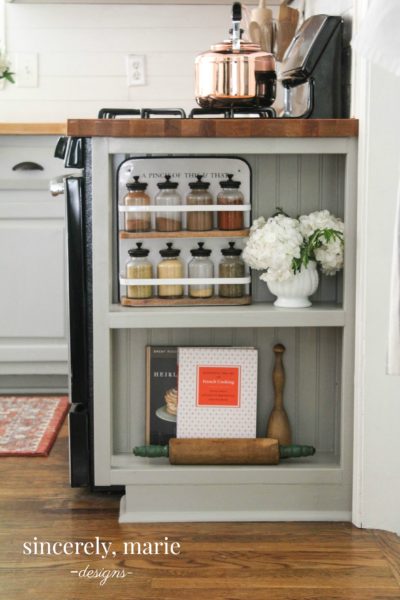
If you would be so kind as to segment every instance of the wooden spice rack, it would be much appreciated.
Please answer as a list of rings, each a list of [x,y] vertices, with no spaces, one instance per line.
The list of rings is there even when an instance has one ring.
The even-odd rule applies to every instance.
[[[125,297],[125,296],[121,298],[121,305],[129,307],[136,307],[151,306],[155,307],[170,306],[182,307],[187,306],[236,306],[251,305],[252,300],[250,295],[246,295],[240,298],[225,298],[217,296],[213,296],[209,298],[193,298],[186,296],[181,298],[169,299],[164,299],[156,297],[145,299],[133,299]]]
[[[246,305],[251,304],[251,295],[246,294],[241,297],[222,297],[215,295],[209,298],[199,297],[191,297],[187,295],[177,298],[160,298],[156,296],[149,298],[129,298],[125,296],[121,296],[121,305],[131,307],[140,306],[201,306]],[[120,279],[120,284],[124,286],[170,286],[177,285],[181,286],[210,285],[238,285],[249,286],[251,280],[250,276],[238,278],[221,278],[217,277],[211,278],[150,279],[127,279],[121,276]]]
[[[190,156],[180,157],[167,157],[163,156],[152,160],[148,157],[128,158],[118,167],[118,192],[117,214],[119,249],[119,263],[121,269],[130,247],[130,240],[150,240],[143,245],[152,252],[150,259],[156,269],[155,258],[168,241],[181,240],[178,245],[186,271],[190,262],[192,249],[191,240],[210,240],[206,245],[211,250],[215,276],[207,279],[186,277],[175,280],[168,280],[163,277],[143,280],[126,278],[120,271],[118,299],[121,305],[127,307],[241,306],[251,304],[251,277],[246,268],[246,275],[238,278],[216,276],[219,269],[217,257],[222,249],[227,246],[227,241],[237,239],[241,249],[250,232],[251,216],[251,170],[247,162],[239,157],[224,156],[219,158],[213,156],[197,157]],[[208,173],[211,198],[217,198],[219,192],[218,183],[222,179],[235,176],[244,188],[243,204],[236,204],[234,199],[228,204],[217,203],[207,204],[158,204],[154,201],[150,204],[126,204],[124,195],[127,182],[131,181],[134,172],[148,185],[148,196],[155,199],[157,191],[156,182],[168,173],[173,173],[176,179],[181,185],[184,196],[189,188],[189,182],[195,177],[194,173]],[[186,229],[189,224],[188,217],[192,214],[207,214],[212,217],[213,229],[197,231]],[[158,298],[158,286],[183,286],[183,296],[178,298]],[[242,297],[221,297],[219,285],[240,285],[243,293]],[[219,215],[240,215],[241,219],[235,224],[231,224],[238,229],[220,229],[224,224],[220,222]],[[214,296],[207,298],[194,296],[196,287],[191,286],[206,285]],[[134,298],[143,295],[137,286],[154,286],[151,298]],[[177,212],[183,229],[176,231],[159,231],[158,229],[172,229]],[[170,227],[157,227],[157,219],[159,215],[171,220]],[[148,224],[149,231],[135,231],[136,222],[143,219]],[[195,223],[194,227],[201,226],[201,223]]]
[[[161,239],[204,238],[235,238],[248,237],[249,233],[249,228],[238,230],[223,230],[215,229],[207,231],[192,231],[184,230],[173,232],[161,232],[157,231],[139,232],[120,231],[119,235],[120,239]]]

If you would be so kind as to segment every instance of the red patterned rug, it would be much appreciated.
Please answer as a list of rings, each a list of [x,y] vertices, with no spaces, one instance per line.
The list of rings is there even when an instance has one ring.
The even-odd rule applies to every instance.
[[[48,456],[69,408],[69,402],[67,397],[13,396],[0,396],[0,456]]]

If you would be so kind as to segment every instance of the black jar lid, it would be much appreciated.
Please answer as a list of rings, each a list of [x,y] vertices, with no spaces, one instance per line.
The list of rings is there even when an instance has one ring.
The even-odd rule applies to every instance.
[[[170,181],[171,177],[170,175],[165,175],[165,181],[163,182],[158,183],[157,186],[160,190],[163,189],[176,189],[178,186],[178,182],[176,182]]]
[[[176,248],[172,248],[173,244],[174,243],[167,243],[167,248],[165,248],[159,251],[160,255],[163,257],[176,257],[180,255],[180,250]]]
[[[228,179],[219,182],[221,188],[239,188],[241,184],[241,182],[236,180],[233,180],[233,174],[227,174]]]
[[[190,251],[192,256],[197,257],[209,257],[211,253],[211,250],[209,249],[204,248],[204,242],[198,242],[198,248],[195,248]]]
[[[241,248],[236,248],[235,246],[235,242],[229,242],[229,247],[225,248],[224,247],[221,251],[224,256],[240,256],[242,252]]]
[[[150,251],[148,249],[142,248],[142,242],[137,242],[139,243],[136,243],[137,248],[133,248],[129,250],[128,249],[128,254],[132,257],[146,257],[148,256]]]
[[[143,191],[147,189],[148,184],[144,182],[139,182],[139,176],[133,176],[134,182],[128,182],[126,185],[127,189],[131,191]]]
[[[203,175],[196,175],[197,181],[190,182],[189,185],[190,188],[196,190],[206,190],[209,188],[210,184],[209,182],[203,181],[202,182]]]

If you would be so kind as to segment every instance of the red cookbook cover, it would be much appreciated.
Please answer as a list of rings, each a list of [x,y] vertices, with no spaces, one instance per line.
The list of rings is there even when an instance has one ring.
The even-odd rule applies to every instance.
[[[188,347],[179,349],[178,354],[179,369],[178,384],[179,400],[178,404],[177,437],[250,437],[256,437],[257,392],[257,350],[252,348],[234,348]]]

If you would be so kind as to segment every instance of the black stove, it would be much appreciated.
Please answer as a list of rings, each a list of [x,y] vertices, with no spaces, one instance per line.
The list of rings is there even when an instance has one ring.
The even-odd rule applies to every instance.
[[[276,118],[276,111],[272,108],[231,107],[226,109],[215,109],[195,108],[191,110],[188,116],[184,110],[180,108],[174,108],[156,109],[152,108],[132,109],[126,109],[104,108],[99,111],[98,119],[114,119],[118,117],[132,117],[141,119],[158,118],[198,118],[206,117],[221,118],[244,118],[248,117],[269,118]]]

